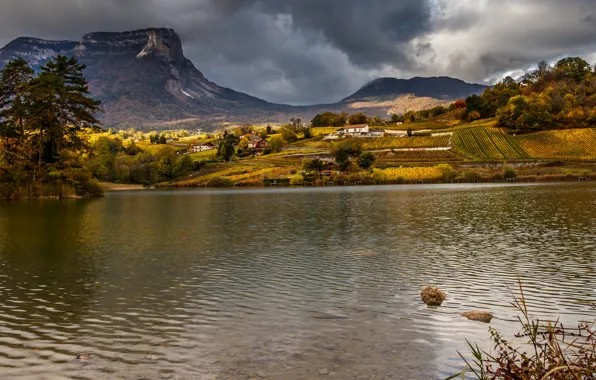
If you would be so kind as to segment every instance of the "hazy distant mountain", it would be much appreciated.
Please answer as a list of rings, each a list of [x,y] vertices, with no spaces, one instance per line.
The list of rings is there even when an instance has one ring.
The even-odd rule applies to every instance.
[[[92,94],[102,101],[104,112],[101,117],[105,126],[132,127],[152,129],[203,126],[214,125],[221,122],[286,122],[290,116],[297,116],[307,120],[322,110],[355,112],[364,111],[374,115],[383,115],[425,108],[483,91],[485,87],[446,77],[432,78],[415,78],[408,80],[382,78],[369,83],[353,95],[336,104],[302,107],[274,104],[243,93],[219,86],[207,80],[201,72],[184,56],[181,40],[174,30],[161,28],[146,29],[119,33],[100,32],[87,34],[79,41],[51,41],[27,37],[17,38],[0,50],[0,69],[10,60],[20,56],[28,60],[33,67],[38,68],[53,56],[60,54],[75,57],[88,66],[85,72]]]
[[[371,81],[352,95],[342,100],[342,102],[347,103],[364,100],[374,100],[372,99],[383,100],[389,98],[393,98],[405,95],[412,95],[418,97],[426,97],[441,100],[455,100],[460,98],[464,98],[472,94],[480,94],[488,87],[483,85],[467,83],[461,80],[448,77],[416,77],[411,79],[381,78]]]

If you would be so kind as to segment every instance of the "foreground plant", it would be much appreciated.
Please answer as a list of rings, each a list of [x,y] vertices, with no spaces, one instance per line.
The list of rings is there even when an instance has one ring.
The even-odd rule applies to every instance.
[[[493,354],[489,353],[468,342],[473,359],[468,361],[460,352],[459,354],[465,362],[467,366],[460,373],[447,378],[452,379],[460,377],[465,378],[467,373],[479,379],[529,380],[540,379],[596,379],[596,322],[589,323],[585,322],[579,323],[577,328],[566,328],[558,321],[543,321],[530,319],[522,285],[519,281],[519,297],[512,292],[514,300],[511,304],[523,314],[517,317],[522,328],[520,332],[514,337],[528,339],[523,347],[514,347],[512,343],[503,338],[497,330],[490,328],[491,337],[495,344]]]

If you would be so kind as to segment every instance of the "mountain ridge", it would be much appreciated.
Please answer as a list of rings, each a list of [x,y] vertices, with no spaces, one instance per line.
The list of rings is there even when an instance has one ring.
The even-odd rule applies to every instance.
[[[366,84],[353,94],[343,99],[342,102],[347,103],[372,97],[381,97],[407,95],[411,94],[418,97],[432,97],[441,100],[454,100],[474,94],[482,93],[488,86],[466,82],[460,79],[444,76],[439,76],[423,77],[418,76],[408,79],[403,79],[387,77],[378,78],[371,81]]]
[[[212,83],[184,55],[182,40],[172,28],[146,28],[122,32],[94,32],[85,34],[79,41],[62,40],[54,41],[31,37],[20,37],[10,42],[0,50],[0,68],[10,60],[20,56],[28,60],[33,67],[37,69],[53,56],[60,54],[74,57],[87,66],[85,72],[91,93],[102,102],[104,110],[102,121],[106,126],[135,127],[178,124],[184,126],[200,126],[229,122],[285,122],[291,115],[307,119],[324,110],[356,112],[363,110],[380,115],[387,114],[391,107],[383,102],[358,102],[371,97],[387,99],[411,93],[415,95],[425,93],[415,86],[409,86],[416,91],[407,91],[407,82],[412,84],[429,79],[419,77],[410,79],[382,78],[371,81],[354,94],[336,103],[305,106],[294,106],[274,103]],[[438,77],[443,80],[450,79],[453,83],[466,82],[446,77]],[[437,98],[437,104],[448,100]],[[397,88],[394,83],[401,83]]]

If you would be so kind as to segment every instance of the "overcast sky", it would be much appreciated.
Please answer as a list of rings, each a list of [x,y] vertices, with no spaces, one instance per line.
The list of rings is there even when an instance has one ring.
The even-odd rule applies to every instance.
[[[381,76],[401,77],[447,75],[471,82],[492,83],[506,73],[517,74],[542,60],[552,61],[562,56],[580,55],[593,64],[596,60],[596,0],[17,0],[0,0],[0,45],[20,36],[78,40],[89,31],[120,31],[162,26],[175,29],[182,38],[186,55],[212,82],[279,103],[306,104],[336,101],[352,93],[368,81]]]

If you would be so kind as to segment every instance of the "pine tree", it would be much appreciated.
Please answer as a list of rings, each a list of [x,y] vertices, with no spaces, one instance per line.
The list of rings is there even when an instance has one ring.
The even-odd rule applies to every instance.
[[[24,140],[26,136],[25,131],[25,122],[29,112],[25,99],[29,90],[29,83],[34,73],[25,60],[21,58],[17,59],[9,62],[2,71],[0,78],[0,137],[2,141],[4,149],[4,157],[8,164],[14,163],[15,158],[19,157],[18,151],[22,151],[25,147]]]
[[[56,119],[57,123],[50,134],[50,140],[54,154],[58,154],[60,149],[65,145],[77,149],[83,146],[80,132],[85,128],[99,129],[99,121],[93,116],[100,111],[100,102],[91,98],[86,78],[83,73],[85,65],[79,64],[75,58],[70,58],[60,55],[45,64],[39,77],[48,76],[48,80],[55,84],[54,88],[58,99]],[[55,78],[50,79],[53,75]]]

